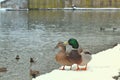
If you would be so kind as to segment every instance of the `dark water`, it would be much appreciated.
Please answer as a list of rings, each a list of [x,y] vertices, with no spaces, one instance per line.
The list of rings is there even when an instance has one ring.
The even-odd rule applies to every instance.
[[[115,44],[120,42],[120,11],[114,11],[116,10],[108,11],[99,10],[97,11],[94,10],[90,11],[84,11],[86,10],[80,11],[70,11],[72,10],[65,11],[59,10],[61,11],[49,10],[47,11],[28,11],[30,12],[23,11],[19,12],[15,11],[11,12],[12,11],[4,12],[0,12],[0,67],[6,67],[8,71],[4,73],[0,73],[0,80],[30,80],[31,78],[29,75],[29,69],[41,71],[39,72],[42,74],[48,72],[59,67],[54,58],[56,52],[54,48],[58,41],[67,41],[70,37],[76,38],[79,42],[82,48],[89,50],[91,53],[95,53],[113,46]],[[15,58],[17,54],[18,55],[20,56],[20,60],[18,61],[17,62]],[[35,61],[35,63],[30,64],[30,58],[33,58]]]

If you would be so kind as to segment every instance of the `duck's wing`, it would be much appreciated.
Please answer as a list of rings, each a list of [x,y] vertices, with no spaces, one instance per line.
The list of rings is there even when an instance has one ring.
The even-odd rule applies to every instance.
[[[81,52],[84,54],[81,54],[82,58],[82,62],[81,65],[85,65],[90,62],[90,61],[92,58],[92,56],[88,53],[90,52]]]
[[[81,55],[79,55],[78,50],[71,50],[71,52],[69,54],[69,58],[73,60],[80,60],[81,59]]]

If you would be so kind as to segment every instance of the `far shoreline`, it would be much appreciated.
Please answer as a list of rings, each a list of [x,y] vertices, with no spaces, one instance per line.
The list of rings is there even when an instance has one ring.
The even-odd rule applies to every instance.
[[[23,11],[36,10],[120,10],[120,8],[39,8],[27,9],[28,8],[24,9],[20,9],[8,8],[0,8],[0,11]]]

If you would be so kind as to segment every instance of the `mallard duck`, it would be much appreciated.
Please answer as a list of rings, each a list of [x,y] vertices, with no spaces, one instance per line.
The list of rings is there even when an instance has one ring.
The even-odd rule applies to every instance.
[[[0,70],[0,72],[6,72],[7,70],[7,68],[3,67],[1,67]]]
[[[63,67],[59,69],[64,70],[65,68],[65,66],[72,66],[73,62],[71,62],[68,56],[69,56],[67,52],[66,51],[66,46],[62,43],[64,42],[59,42],[56,46],[55,48],[59,48],[61,50],[56,54],[55,58],[58,63]]]
[[[30,58],[30,63],[34,63],[35,62],[33,58]]]
[[[33,77],[31,78],[35,78],[41,73],[39,71],[30,69],[30,75]]]
[[[66,42],[64,42],[64,45],[68,45],[72,46],[73,49],[69,52],[69,57],[68,55],[70,62],[78,64],[77,65],[77,70],[86,70],[87,69],[87,65],[90,60],[92,59],[91,54],[91,53],[87,51],[83,51],[83,49],[81,48],[79,48],[79,44],[77,40],[73,38],[70,39]],[[84,68],[80,68],[79,66],[86,66]]]
[[[59,69],[64,70],[65,68],[65,66],[71,66],[70,69],[72,69],[72,65],[75,64],[77,64],[77,69],[75,70],[86,70],[87,68],[87,64],[91,59],[90,53],[88,52],[86,52],[81,49],[77,49],[79,45],[80,44],[77,44],[76,43],[77,43],[79,43],[75,41],[75,43],[76,44],[76,45],[74,45],[75,49],[70,51],[71,52],[66,52],[66,43],[60,42],[57,44],[56,48],[59,48],[61,50],[56,54],[55,58],[57,62],[63,66],[63,67]],[[79,68],[79,65],[83,66],[86,65],[86,67],[84,68]]]
[[[18,54],[15,59],[18,61],[20,58]]]

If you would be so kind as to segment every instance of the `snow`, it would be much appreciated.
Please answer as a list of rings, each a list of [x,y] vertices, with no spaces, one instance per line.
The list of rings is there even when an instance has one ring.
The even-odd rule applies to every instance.
[[[73,10],[71,9],[78,10],[120,10],[120,8],[63,8],[66,10]]]
[[[54,70],[49,73],[44,74],[37,77],[38,78],[31,79],[34,80],[62,80],[60,79],[65,80],[116,80],[111,77],[118,75],[118,73],[120,70],[120,62],[119,64],[120,58],[120,44],[119,44],[113,48],[103,51],[93,55],[92,58],[91,62],[88,65],[88,70],[86,71],[82,71],[66,70],[57,70],[59,69]]]
[[[0,3],[4,1],[6,0],[0,0]]]
[[[0,8],[0,11],[3,11],[12,10],[12,8]]]

